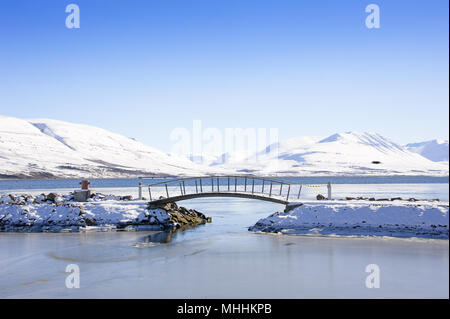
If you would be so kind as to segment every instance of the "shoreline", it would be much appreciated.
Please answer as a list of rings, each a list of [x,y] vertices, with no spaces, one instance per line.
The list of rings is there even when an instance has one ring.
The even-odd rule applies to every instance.
[[[277,212],[259,220],[247,230],[254,232],[275,233],[291,235],[353,236],[395,237],[404,238],[416,237],[421,238],[449,239],[449,202],[433,201],[407,201],[403,200],[385,201],[351,200],[336,200],[332,201],[303,201],[300,206],[287,212]]]
[[[311,239],[318,238],[316,239],[345,240],[358,240],[356,239],[372,241],[373,240],[388,241],[392,241],[416,243],[436,243],[440,244],[445,243],[450,246],[450,242],[448,239],[440,238],[413,237],[402,237],[388,236],[356,235],[343,235],[329,234],[325,235],[321,234],[306,234],[284,233],[280,233],[257,231],[249,231],[255,235],[274,236],[279,236],[287,238],[307,238]]]
[[[172,203],[166,205],[152,206],[145,200],[133,200],[132,196],[119,196],[94,193],[84,202],[75,201],[73,193],[63,195],[54,193],[35,195],[6,195],[0,196],[0,232],[66,232],[118,230],[173,230],[182,229],[186,226],[197,226],[211,221],[209,217],[195,210],[182,207]]]
[[[388,177],[397,178],[445,178],[450,179],[450,175],[406,175],[402,174],[398,175],[394,175],[390,174],[386,175],[324,175],[317,174],[309,175],[241,175],[235,174],[235,175],[243,178],[247,177],[270,178],[390,178]],[[90,180],[103,180],[126,179],[169,179],[199,177],[197,176],[185,176],[181,175],[165,176],[137,176],[131,175],[129,176],[105,177],[85,177]],[[11,178],[7,177],[0,177],[0,181],[46,181],[77,180],[81,178],[76,176],[72,177],[59,177],[55,176],[46,178],[46,177],[39,178],[29,177],[18,178],[14,174]]]

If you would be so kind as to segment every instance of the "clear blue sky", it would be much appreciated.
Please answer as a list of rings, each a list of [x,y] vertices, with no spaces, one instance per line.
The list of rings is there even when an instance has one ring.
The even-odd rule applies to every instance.
[[[254,127],[279,128],[280,139],[303,135],[326,135],[344,131],[374,131],[403,143],[438,138],[448,138],[449,120],[449,82],[448,1],[402,0],[389,1],[209,0],[108,1],[104,0],[1,0],[0,5],[0,115],[24,118],[50,118],[94,125],[129,136],[166,151],[170,150],[169,134],[176,127],[191,128],[193,119],[201,119],[204,127]],[[70,3],[78,3],[81,13],[81,29],[65,28],[65,6]],[[381,12],[381,29],[365,28],[365,6],[371,3],[379,4]]]

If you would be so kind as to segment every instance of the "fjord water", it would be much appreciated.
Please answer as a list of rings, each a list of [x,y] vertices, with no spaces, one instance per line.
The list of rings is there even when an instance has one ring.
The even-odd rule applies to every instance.
[[[0,233],[0,297],[5,298],[117,298],[346,298],[448,298],[449,245],[447,240],[377,238],[351,238],[290,236],[249,233],[247,228],[261,218],[284,208],[280,205],[245,199],[198,199],[182,202],[183,206],[196,209],[213,218],[212,223],[173,234],[169,243],[158,243],[155,232],[27,233]],[[448,199],[448,183],[403,183],[392,179],[393,183],[338,184],[333,186],[336,196],[366,196],[385,197],[402,195],[407,197]],[[65,280],[69,274],[65,272],[68,264],[77,264],[80,270],[80,288],[66,289]],[[380,288],[366,288],[366,267],[371,263],[380,267]],[[93,185],[103,192],[137,194],[137,189],[112,184],[111,188]],[[325,190],[312,189],[304,195],[310,197]],[[27,192],[49,192],[41,187]],[[17,192],[11,188],[1,192]]]

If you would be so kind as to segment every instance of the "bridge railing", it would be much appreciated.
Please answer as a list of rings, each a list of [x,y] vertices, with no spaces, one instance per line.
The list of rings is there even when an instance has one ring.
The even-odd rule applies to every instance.
[[[190,194],[209,193],[223,193],[227,192],[244,193],[282,199],[286,201],[294,199],[300,199],[303,184],[299,183],[290,183],[286,181],[260,177],[246,176],[204,176],[200,177],[192,177],[173,179],[166,181],[145,185],[139,182],[139,198],[142,198],[142,187],[148,187],[149,201],[157,200],[156,195],[156,190],[158,190],[159,196],[163,195],[164,197],[168,198]]]

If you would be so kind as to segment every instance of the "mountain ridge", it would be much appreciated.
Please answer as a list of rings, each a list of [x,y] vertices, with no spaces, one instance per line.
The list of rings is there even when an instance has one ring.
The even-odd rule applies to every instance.
[[[222,174],[248,174],[278,176],[378,176],[401,175],[448,176],[448,165],[433,162],[423,156],[376,133],[362,132],[336,133],[326,137],[315,137],[302,136],[280,141],[246,157],[239,154],[226,153],[215,157],[210,157],[210,165],[199,165],[185,158],[171,155],[146,145],[134,139],[93,126],[48,119],[22,119],[0,116],[0,178],[98,178],[152,176],[184,176]]]
[[[99,128],[87,125],[47,119],[34,119],[26,120],[1,116],[0,121],[0,178],[78,178],[129,177],[161,175],[187,176],[192,175],[202,175],[208,173],[210,169],[195,164],[187,160],[171,156],[127,137]]]
[[[434,139],[428,141],[413,143],[406,144],[405,147],[412,152],[417,153],[435,162],[449,162],[449,140]]]
[[[359,132],[346,132],[344,133],[336,133],[324,138],[309,138],[305,137],[283,141],[273,144],[257,154],[257,160],[252,162],[250,156],[247,161],[231,163],[225,163],[219,167],[236,171],[250,172],[255,174],[278,175],[317,176],[332,175],[348,176],[363,175],[371,176],[376,175],[448,175],[448,167],[439,163],[435,163],[416,153],[411,152],[403,146],[392,141],[377,133]]]

